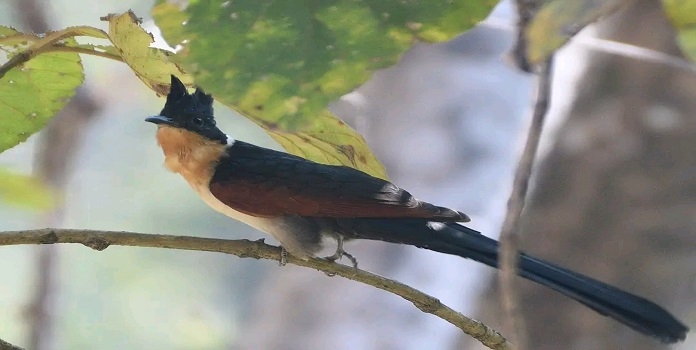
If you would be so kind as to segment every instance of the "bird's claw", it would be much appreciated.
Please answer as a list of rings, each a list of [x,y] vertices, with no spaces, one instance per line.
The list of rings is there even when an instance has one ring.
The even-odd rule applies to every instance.
[[[334,254],[325,258],[325,260],[333,263],[339,260],[345,256],[351,263],[353,267],[357,269],[358,265],[357,259],[355,257],[343,250],[343,237],[339,236],[337,240],[338,245],[336,250]]]

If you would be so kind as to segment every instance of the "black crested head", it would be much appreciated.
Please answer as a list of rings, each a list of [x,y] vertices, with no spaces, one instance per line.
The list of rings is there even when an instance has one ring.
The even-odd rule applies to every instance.
[[[227,142],[227,136],[220,130],[216,126],[213,109],[213,100],[212,96],[207,94],[198,87],[192,95],[188,92],[185,85],[175,76],[171,74],[171,87],[164,107],[158,116],[148,117],[146,121],[158,124],[168,125],[173,127],[182,128],[194,132],[211,140],[226,144]]]

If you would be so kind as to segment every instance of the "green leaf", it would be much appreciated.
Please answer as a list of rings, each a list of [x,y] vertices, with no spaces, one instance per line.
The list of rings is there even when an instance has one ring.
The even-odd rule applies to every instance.
[[[461,0],[432,2],[389,0],[314,0],[310,1],[226,0],[192,1],[185,8],[168,1],[160,0],[151,13],[169,44],[181,48],[176,58],[185,69],[196,76],[196,83],[201,85],[219,101],[260,125],[277,141],[290,152],[323,163],[348,165],[386,179],[384,168],[370,151],[361,136],[325,109],[327,105],[365,82],[375,70],[393,65],[405,51],[418,41],[434,42],[449,40],[482,20],[497,2],[492,0]]]
[[[26,140],[29,136],[43,128],[57,112],[63,108],[74,94],[77,88],[82,84],[84,77],[81,61],[78,54],[66,52],[55,52],[42,54],[8,71],[0,80],[0,147],[0,152],[12,147]],[[10,37],[15,38],[24,37],[30,39],[31,35],[25,35],[11,28],[0,26],[0,49],[5,52],[8,59],[12,57],[29,45],[31,41],[13,40],[2,40]],[[72,38],[65,41],[70,43]]]
[[[696,0],[663,0],[663,7],[664,7],[668,17],[674,26],[677,32],[678,40],[683,51],[692,61],[696,61]]]
[[[283,146],[288,152],[323,164],[340,165],[347,165],[377,177],[387,179],[386,171],[384,167],[370,150],[363,137],[356,132],[334,115],[327,111],[323,111],[314,121],[314,125],[301,132],[286,132],[265,124],[265,128],[271,137]]]
[[[16,173],[0,168],[0,201],[4,202],[11,205],[25,209],[40,210],[46,210],[52,208],[55,204],[55,194],[40,181],[33,177]]]
[[[365,82],[375,70],[393,65],[405,51],[418,41],[434,42],[448,40],[470,28],[485,17],[497,2],[492,0],[420,1],[385,0],[314,0],[310,1],[210,0],[206,1],[193,1],[183,10],[170,2],[160,1],[153,10],[153,15],[164,36],[172,46],[181,45],[183,49],[177,58],[189,72],[196,76],[196,82],[204,87],[226,105],[233,106],[245,116],[275,125],[284,130],[300,130],[322,112],[328,104]]]
[[[169,90],[170,75],[174,74],[187,85],[192,86],[193,78],[186,74],[174,63],[170,59],[172,54],[166,51],[149,47],[154,40],[151,34],[140,27],[140,20],[131,10],[122,14],[111,14],[101,19],[109,22],[108,36],[114,46],[120,53],[122,59],[147,86],[160,95],[166,95]]]
[[[628,2],[625,0],[547,0],[537,13],[527,29],[526,34],[528,42],[527,51],[527,56],[530,63],[535,64],[543,61],[586,26],[602,17],[614,12]]]

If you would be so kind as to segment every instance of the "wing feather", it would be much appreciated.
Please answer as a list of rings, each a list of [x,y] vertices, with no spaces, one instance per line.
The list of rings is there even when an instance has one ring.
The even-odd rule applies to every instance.
[[[425,218],[433,221],[450,222],[466,222],[470,219],[463,213],[417,200],[408,192],[388,182],[349,167],[324,165],[288,154],[256,146],[237,140],[227,151],[226,155],[217,166],[210,184],[210,192],[222,202],[236,210],[249,215],[268,217],[291,215],[314,217],[355,218]]]

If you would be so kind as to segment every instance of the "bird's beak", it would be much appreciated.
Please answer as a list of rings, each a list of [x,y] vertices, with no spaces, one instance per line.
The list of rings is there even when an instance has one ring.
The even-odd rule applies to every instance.
[[[170,118],[165,116],[158,115],[156,116],[151,116],[145,119],[146,122],[149,122],[160,125],[160,124],[173,126],[177,126],[173,119]]]

